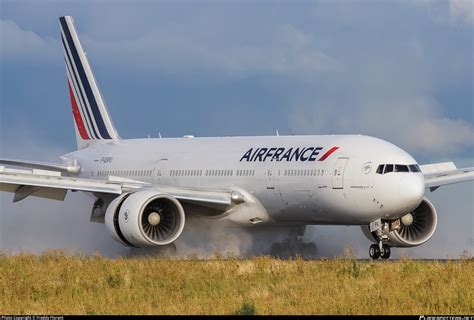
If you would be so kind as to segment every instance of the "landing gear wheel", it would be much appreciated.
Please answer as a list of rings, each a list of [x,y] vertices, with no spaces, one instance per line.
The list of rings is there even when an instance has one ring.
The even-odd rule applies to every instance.
[[[381,251],[378,245],[379,244],[372,244],[369,249],[369,256],[374,260],[379,258],[381,254]]]
[[[380,257],[383,259],[388,259],[390,257],[391,251],[390,246],[384,244],[382,247],[382,249],[380,253]]]

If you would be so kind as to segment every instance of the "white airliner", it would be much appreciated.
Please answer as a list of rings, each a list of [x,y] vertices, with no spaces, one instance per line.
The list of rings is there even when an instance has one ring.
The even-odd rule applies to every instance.
[[[112,237],[126,246],[135,247],[157,247],[170,245],[181,235],[187,217],[196,216],[212,219],[218,219],[249,228],[260,226],[289,226],[291,230],[288,241],[277,245],[297,253],[305,246],[301,240],[306,225],[359,225],[367,237],[375,243],[370,246],[369,253],[372,258],[390,258],[390,247],[409,247],[421,245],[430,239],[437,227],[437,213],[433,205],[425,196],[425,189],[433,191],[441,186],[474,179],[474,168],[457,169],[452,162],[419,166],[414,158],[397,146],[377,138],[359,135],[279,136],[197,138],[192,137],[124,140],[119,137],[102,97],[70,16],[59,18],[66,67],[69,93],[76,133],[78,150],[62,156],[63,164],[5,159],[0,159],[0,190],[14,193],[14,203],[30,196],[64,200],[67,190],[89,192],[97,198],[91,211],[91,221],[104,223]]]

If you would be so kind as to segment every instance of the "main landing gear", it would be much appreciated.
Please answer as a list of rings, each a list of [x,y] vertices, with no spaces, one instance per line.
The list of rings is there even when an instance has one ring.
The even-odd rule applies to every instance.
[[[377,258],[387,259],[390,257],[391,251],[391,247],[385,244],[379,245],[381,244],[372,244],[369,249],[369,254],[372,259],[379,259]]]
[[[297,228],[293,228],[290,232],[288,237],[285,241],[272,244],[271,251],[271,255],[283,259],[287,259],[292,258],[301,257],[305,259],[311,259],[317,257],[317,248],[314,242],[307,243],[303,242],[303,237],[305,230],[305,226],[298,226]]]

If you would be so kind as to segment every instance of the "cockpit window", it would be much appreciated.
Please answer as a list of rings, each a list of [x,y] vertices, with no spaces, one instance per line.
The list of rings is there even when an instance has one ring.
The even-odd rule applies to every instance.
[[[376,171],[377,174],[383,174],[384,165],[379,165]]]
[[[384,175],[386,173],[394,172],[393,171],[393,169],[394,165],[392,164],[389,164],[385,165]]]
[[[421,172],[420,167],[416,164],[409,165],[393,164],[382,164],[377,167],[376,173],[379,174],[383,174],[393,172],[412,172],[414,173]]]
[[[409,172],[408,166],[406,165],[395,165],[395,172]]]

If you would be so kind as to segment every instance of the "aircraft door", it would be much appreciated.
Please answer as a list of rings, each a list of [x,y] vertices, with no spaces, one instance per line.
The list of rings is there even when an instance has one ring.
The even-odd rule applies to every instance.
[[[154,184],[158,185],[162,185],[166,184],[165,181],[165,177],[166,171],[168,164],[168,160],[165,156],[155,162],[154,175]]]
[[[274,174],[272,166],[271,167],[267,169],[267,189],[271,189],[271,190],[275,189],[274,182]]]
[[[339,157],[341,158],[338,158],[334,167],[333,174],[333,189],[343,189],[343,184],[344,172],[348,162],[349,158],[343,157]]]

